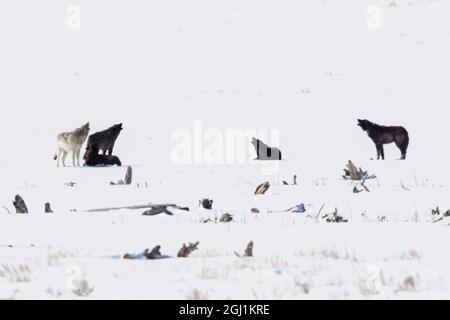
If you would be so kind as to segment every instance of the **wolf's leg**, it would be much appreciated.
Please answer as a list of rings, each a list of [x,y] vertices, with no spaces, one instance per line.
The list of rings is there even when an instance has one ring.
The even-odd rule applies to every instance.
[[[113,147],[110,147],[108,150],[108,155],[111,156],[112,156],[113,151]]]
[[[377,160],[381,159],[380,158],[380,153],[381,155],[380,150],[380,145],[379,144],[375,144],[377,153]]]
[[[62,155],[61,160],[64,168],[66,166],[65,164],[65,160],[68,153],[67,151],[63,150],[62,151]]]
[[[400,150],[401,152],[401,156],[400,160],[405,160],[406,158],[407,145],[403,140],[403,144],[401,141],[397,141],[396,139],[395,143],[396,145]]]
[[[385,159],[384,154],[384,149],[383,144],[380,144],[380,151],[382,159],[383,161]]]
[[[75,167],[76,167],[76,152],[74,149],[72,152],[72,166]]]
[[[60,148],[58,148],[56,153],[57,157],[57,167],[61,166],[60,165],[60,163],[61,155],[63,150]]]
[[[401,160],[405,160],[406,158],[406,149],[402,148],[401,151]]]
[[[76,152],[76,154],[77,166],[80,167],[80,155],[81,149],[78,149]]]

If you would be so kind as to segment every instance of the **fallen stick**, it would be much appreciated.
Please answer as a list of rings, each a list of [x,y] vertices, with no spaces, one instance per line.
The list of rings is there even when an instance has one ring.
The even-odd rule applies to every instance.
[[[443,217],[441,217],[436,220],[432,221],[432,223],[435,223],[443,220]]]
[[[285,212],[291,212],[302,213],[306,211],[306,210],[303,203],[299,204],[301,205],[297,205],[287,209],[283,210],[268,210],[268,213]],[[293,211],[291,210],[296,209],[301,210],[299,211]]]
[[[147,204],[143,205],[132,205],[128,206],[112,207],[101,208],[85,210],[83,211],[78,211],[87,213],[92,212],[104,212],[120,210],[125,209],[132,209],[130,210],[139,209],[150,209],[156,207],[170,207],[182,210],[189,211],[188,208],[179,206],[175,204]]]
[[[168,215],[173,215],[173,213],[168,210],[166,206],[156,206],[142,213],[142,215],[147,216],[153,216],[158,215],[164,213]]]

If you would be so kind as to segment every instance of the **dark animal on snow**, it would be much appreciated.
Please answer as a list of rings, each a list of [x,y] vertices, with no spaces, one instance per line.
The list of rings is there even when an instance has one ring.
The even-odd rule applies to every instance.
[[[212,209],[213,201],[214,200],[208,199],[201,199],[203,200],[199,200],[199,206],[204,207],[202,208],[210,210]]]
[[[85,157],[85,165],[88,166],[110,165],[115,165],[120,166],[122,165],[120,160],[117,156],[107,155],[103,155],[99,154],[99,146],[97,145],[90,145],[86,152]]]
[[[111,156],[113,152],[115,142],[120,133],[122,129],[122,123],[114,125],[113,126],[103,131],[97,132],[89,136],[87,143],[86,152],[91,145],[98,145],[99,149],[103,151],[103,155],[107,154]],[[86,159],[86,153],[83,159]]]
[[[377,152],[377,159],[384,159],[384,150],[383,145],[388,144],[394,142],[401,152],[401,160],[405,160],[406,158],[407,149],[409,144],[409,136],[407,131],[404,127],[400,126],[384,126],[376,124],[364,119],[365,120],[358,119],[358,125],[365,131],[375,144]]]
[[[278,148],[274,147],[270,147],[260,140],[255,138],[252,138],[252,142],[251,142],[255,149],[257,154],[257,156],[256,160],[282,160],[282,156],[281,152]]]

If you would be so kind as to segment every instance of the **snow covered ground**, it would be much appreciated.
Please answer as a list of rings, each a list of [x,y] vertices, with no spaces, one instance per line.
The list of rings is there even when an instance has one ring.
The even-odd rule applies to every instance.
[[[450,209],[450,138],[449,122],[450,82],[450,2],[443,0],[341,0],[337,1],[289,0],[203,0],[181,1],[108,0],[38,1],[3,1],[0,6],[0,150],[0,299],[407,299],[450,298],[449,219],[431,215],[431,208]],[[122,121],[124,127],[114,150],[125,166],[102,168],[57,168],[53,158],[56,134],[77,128],[90,120],[92,133]],[[251,161],[209,164],[211,140],[227,142],[227,131],[254,130],[280,144],[284,159],[280,163]],[[400,154],[394,145],[385,146],[386,161],[376,161],[374,144],[356,124],[356,118],[365,118],[381,124],[406,126],[411,142],[406,161],[398,161]],[[191,208],[190,212],[174,210],[174,215],[142,216],[143,210],[121,210],[106,212],[82,212],[89,209],[148,203],[173,203]],[[371,192],[352,193],[354,183],[341,178],[348,159],[378,177],[365,183]],[[124,253],[137,253],[160,244],[162,254],[174,257],[160,260],[122,260]],[[174,153],[180,133],[191,140],[191,163],[178,165]],[[199,249],[186,259],[175,257],[183,243],[200,241]],[[111,186],[108,182],[123,179],[127,165],[133,166],[134,178],[131,186]],[[23,197],[31,213],[15,215],[12,200],[17,193]],[[328,223],[321,217],[336,210],[348,223]],[[203,222],[227,212],[235,217],[231,223]],[[266,194],[254,196],[255,187],[266,180],[272,185]],[[239,258],[246,246],[251,239],[254,243],[254,258]],[[199,199],[213,198],[213,211],[198,208]],[[306,213],[293,213],[284,211],[303,202]],[[225,157],[234,153],[217,143],[214,150]],[[49,201],[55,214],[44,214],[45,203]],[[298,175],[298,185],[292,185],[292,176]]]

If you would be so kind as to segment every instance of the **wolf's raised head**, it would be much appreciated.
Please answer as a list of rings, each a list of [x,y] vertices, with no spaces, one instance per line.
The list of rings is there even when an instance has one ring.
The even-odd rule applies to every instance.
[[[77,133],[75,134],[83,136],[85,135],[87,136],[90,130],[90,125],[88,121],[87,123],[82,126],[74,131],[74,133]]]
[[[110,131],[114,132],[118,134],[122,129],[123,131],[122,123],[118,123],[120,124],[116,124],[109,128],[108,130],[112,130]]]
[[[106,130],[104,131],[109,137],[113,139],[111,142],[114,142],[117,138],[122,130],[123,130],[122,123],[120,123],[112,126]]]
[[[373,123],[365,119],[357,119],[358,123],[357,125],[361,127],[363,129],[361,130],[367,131],[373,124]]]

